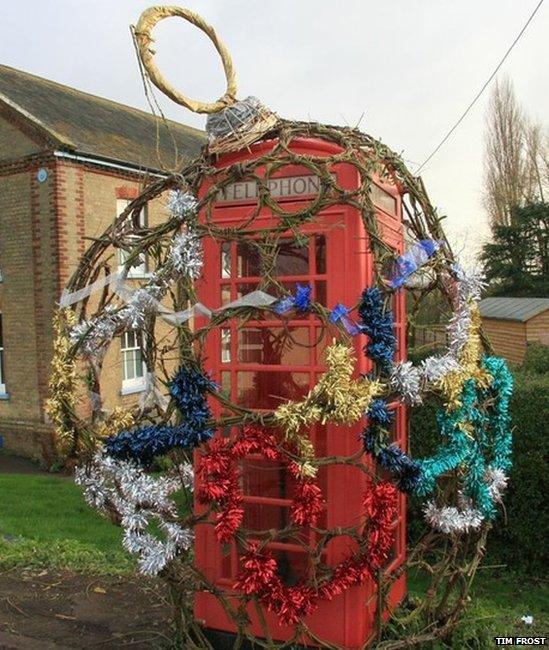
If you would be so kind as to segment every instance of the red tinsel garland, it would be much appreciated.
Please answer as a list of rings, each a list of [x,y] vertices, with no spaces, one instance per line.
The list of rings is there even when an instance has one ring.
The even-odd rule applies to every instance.
[[[277,562],[268,551],[262,550],[257,542],[250,543],[246,554],[241,558],[242,568],[233,586],[248,595],[256,595],[264,606],[278,615],[282,624],[292,625],[316,610],[320,599],[330,600],[352,586],[361,584],[369,574],[374,577],[377,570],[387,560],[394,537],[393,524],[397,515],[397,489],[391,483],[381,482],[369,488],[364,497],[364,508],[369,519],[365,533],[367,547],[366,551],[346,560],[333,569],[331,577],[315,588],[304,583],[289,587],[284,585],[277,572]]]
[[[256,595],[265,607],[278,615],[281,623],[291,625],[313,612],[321,599],[330,600],[352,586],[361,584],[369,574],[373,576],[387,559],[394,539],[393,525],[397,515],[397,489],[391,483],[382,481],[371,485],[364,496],[363,504],[367,521],[363,536],[365,550],[342,562],[330,570],[331,576],[313,587],[304,581],[294,586],[286,586],[279,576],[277,563],[268,550],[262,549],[258,542],[249,542],[247,551],[240,559],[241,568],[233,587],[248,595]],[[219,438],[211,442],[197,469],[199,487],[196,495],[202,503],[214,502],[219,510],[216,516],[215,532],[219,542],[228,542],[243,522],[242,493],[239,482],[238,461],[250,454],[259,453],[268,459],[286,463],[296,485],[291,508],[292,521],[301,526],[315,526],[324,504],[321,491],[314,479],[302,476],[297,465],[288,459],[279,448],[275,437],[255,427],[245,427],[241,435],[234,441]]]
[[[198,499],[203,503],[215,502],[219,510],[216,516],[215,530],[217,539],[221,542],[227,542],[232,538],[243,521],[242,494],[239,482],[238,461],[250,454],[259,453],[267,459],[285,463],[295,481],[295,490],[290,510],[292,521],[299,526],[314,526],[323,510],[324,504],[322,493],[314,478],[302,476],[296,463],[289,461],[287,457],[279,448],[275,437],[255,427],[244,427],[241,435],[234,442],[227,439],[217,439],[211,442],[206,452],[200,461],[197,472],[199,487],[197,493]]]

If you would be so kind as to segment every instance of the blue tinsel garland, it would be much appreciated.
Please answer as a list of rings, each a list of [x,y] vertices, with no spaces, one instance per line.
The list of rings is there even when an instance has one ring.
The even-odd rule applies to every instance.
[[[206,393],[211,390],[216,390],[217,386],[213,380],[194,368],[181,367],[169,384],[169,390],[183,419],[179,425],[173,426],[166,424],[142,426],[129,431],[125,431],[106,439],[105,446],[109,455],[121,460],[134,460],[145,466],[150,465],[155,456],[163,455],[175,448],[192,448],[211,438],[215,431],[207,425],[211,417],[211,412],[206,400]]]
[[[369,341],[364,348],[365,354],[385,372],[389,373],[392,367],[396,348],[396,338],[394,332],[394,324],[391,310],[384,311],[382,292],[376,287],[372,287],[363,291],[358,308],[358,312],[362,320],[361,329],[368,337]]]
[[[440,433],[447,442],[441,446],[433,457],[417,461],[413,460],[395,443],[388,445],[388,430],[393,417],[385,400],[375,399],[367,412],[368,424],[362,434],[365,450],[373,456],[381,467],[397,476],[399,490],[424,496],[434,493],[437,480],[441,475],[462,466],[467,469],[462,491],[486,517],[493,518],[497,512],[485,478],[487,467],[507,471],[511,465],[511,439],[509,409],[509,402],[513,387],[512,377],[503,358],[484,357],[481,365],[493,378],[488,389],[479,389],[473,378],[465,382],[460,399],[460,407],[453,411],[440,410],[437,415]],[[361,329],[370,339],[364,349],[365,353],[383,372],[390,372],[393,362],[396,342],[392,312],[383,310],[383,298],[380,289],[373,287],[363,291],[358,310],[362,321]],[[477,405],[488,400],[494,405],[487,414],[480,410]],[[468,432],[468,427],[474,431],[474,436]]]
[[[306,311],[310,308],[312,291],[312,284],[306,284],[296,283],[296,289],[293,296],[288,296],[280,300],[274,307],[274,311],[278,314],[282,314],[294,308],[300,311]]]
[[[394,415],[388,408],[386,401],[382,399],[377,399],[372,402],[367,413],[368,425],[363,433],[364,449],[372,455],[383,469],[389,471],[398,477],[398,486],[401,491],[408,493],[416,491],[420,482],[421,469],[419,464],[410,459],[408,455],[395,443],[387,446],[387,429],[391,423]]]

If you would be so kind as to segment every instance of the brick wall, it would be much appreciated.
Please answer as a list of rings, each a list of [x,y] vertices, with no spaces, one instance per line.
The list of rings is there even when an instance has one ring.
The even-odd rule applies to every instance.
[[[39,225],[35,223],[39,218],[38,208],[41,198],[34,188],[29,172],[6,175],[0,178],[0,258],[4,281],[0,285],[0,303],[3,319],[4,360],[6,388],[9,398],[0,400],[0,430],[7,448],[17,449],[17,430],[15,422],[41,423],[40,382],[38,370],[38,361],[43,343],[37,320],[37,311],[40,316],[41,302],[37,305],[36,298],[41,276],[39,248],[41,234]]]
[[[10,399],[0,399],[0,431],[7,449],[32,457],[41,457],[47,449],[51,429],[44,411],[52,351],[52,317],[61,292],[89,243],[85,238],[99,236],[115,218],[117,198],[134,198],[142,188],[139,177],[84,165],[45,155],[42,159],[30,160],[23,171],[19,171],[21,165],[0,169],[0,266],[4,279],[0,286],[0,307],[3,317],[6,387]],[[129,405],[139,399],[139,394],[121,396],[122,376],[120,342],[115,340],[107,353],[101,378],[105,407],[111,409],[118,404]],[[166,218],[162,200],[157,200],[149,208],[149,222],[155,223]],[[47,168],[48,178],[40,184],[36,175],[39,168]],[[119,254],[111,249],[111,270],[116,270]],[[88,407],[83,399],[82,414],[86,414]],[[91,299],[88,313],[93,313],[94,303]],[[161,324],[162,332],[166,332],[167,326]]]

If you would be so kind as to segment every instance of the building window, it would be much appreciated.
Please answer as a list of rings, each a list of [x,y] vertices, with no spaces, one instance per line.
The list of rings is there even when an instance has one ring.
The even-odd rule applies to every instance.
[[[146,382],[146,366],[143,353],[143,334],[139,331],[128,330],[122,334],[121,346],[122,368],[122,392],[136,392],[145,388]]]
[[[146,256],[143,252],[134,262],[128,271],[127,277],[143,277],[147,275],[147,261]],[[130,255],[130,252],[123,249],[119,249],[119,271],[123,271],[127,260]],[[117,199],[117,217],[119,217],[129,204],[131,201],[127,199]],[[144,229],[147,225],[147,211],[145,205],[139,214],[139,227]],[[131,235],[128,239],[132,239]]]
[[[3,340],[2,319],[2,315],[0,312],[0,395],[6,393],[5,377],[4,366],[4,347]]]

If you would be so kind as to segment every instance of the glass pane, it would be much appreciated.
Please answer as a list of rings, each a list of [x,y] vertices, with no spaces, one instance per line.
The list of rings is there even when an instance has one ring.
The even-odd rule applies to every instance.
[[[248,529],[255,532],[274,529],[280,531],[287,527],[292,526],[293,530],[278,536],[275,541],[279,543],[296,544],[309,546],[311,537],[311,531],[309,527],[304,527],[296,526],[292,523],[289,509],[285,506],[281,506],[270,504],[260,504],[247,502],[243,504],[244,513],[243,526]]]
[[[242,461],[242,488],[245,495],[272,498],[291,499],[295,490],[295,482],[287,470],[286,466],[277,461],[273,461],[262,458],[256,458],[250,457]]]
[[[222,553],[223,553],[221,561],[221,578],[227,579],[233,577],[232,564],[232,545],[228,544],[222,546]]]
[[[326,456],[328,452],[327,441],[328,436],[327,433],[327,425],[323,424],[316,424],[314,427],[314,436],[316,452],[316,455],[320,457]]]
[[[0,384],[4,384],[4,376],[3,357],[3,348],[0,348]]]
[[[230,302],[231,302],[231,290],[230,285],[222,285],[221,290],[221,301],[222,305],[224,305]]]
[[[223,242],[221,248],[221,278],[231,278],[231,242]]]
[[[144,366],[142,352],[139,348],[134,352],[135,358],[135,378],[142,378],[144,375]]]
[[[307,576],[309,567],[308,554],[304,551],[287,550],[277,549],[271,552],[277,561],[278,565],[278,573],[283,582],[290,586],[296,585],[301,580]]]
[[[132,348],[136,347],[136,338],[135,331],[128,331],[126,332],[125,333],[125,345],[124,347],[128,348]]]
[[[262,275],[261,266],[261,259],[258,248],[249,242],[237,242],[236,247],[238,277],[258,277]]]
[[[324,327],[319,327],[315,329],[315,339],[316,345],[315,349],[316,361],[317,365],[325,365],[325,358],[326,350],[332,343],[332,341],[328,335],[328,330]]]
[[[248,529],[254,531],[260,531],[272,529],[282,529],[291,524],[290,515],[289,510],[287,506],[282,506],[269,504],[243,503],[244,515],[243,526]]]
[[[0,314],[0,348],[3,348],[3,337],[2,320],[2,314]]]
[[[316,274],[322,274],[326,273],[326,240],[324,236],[315,236],[315,248],[316,270]]]
[[[390,426],[388,428],[389,435],[389,439],[391,443],[396,441],[398,437],[398,422],[397,411],[394,409],[389,409],[393,417],[392,418]]]
[[[135,377],[134,371],[134,367],[133,352],[124,352],[124,379],[129,380]]]
[[[324,306],[327,306],[327,286],[326,281],[318,281],[314,283],[314,301]]]
[[[228,328],[221,328],[221,363],[227,363],[231,361],[231,330]]]
[[[224,397],[230,400],[231,396],[231,373],[226,371],[221,372],[221,391]]]
[[[243,406],[250,408],[275,409],[283,402],[287,400],[298,400],[303,398],[309,390],[309,373],[303,373],[287,371],[244,371],[238,372],[237,389],[237,402]]]
[[[386,211],[392,214],[396,214],[396,199],[390,194],[380,187],[375,184],[372,184],[370,190],[373,202],[380,207]]]
[[[305,275],[309,274],[309,247],[307,243],[303,246],[297,246],[293,240],[281,240],[279,244],[278,253],[275,264],[275,276],[294,275]]]
[[[291,327],[287,328],[245,328],[238,331],[238,360],[243,363],[253,363],[275,365],[308,365],[310,357],[310,348],[305,346],[309,346],[309,329],[304,327]]]
[[[398,526],[393,526],[393,533],[395,536],[393,543],[390,548],[387,559],[384,563],[382,568],[387,569],[393,561],[397,558],[398,552]]]
[[[254,291],[258,290],[258,286],[259,286],[258,282],[248,283],[242,283],[237,285],[237,298],[240,298]],[[266,289],[271,293],[270,290]]]

